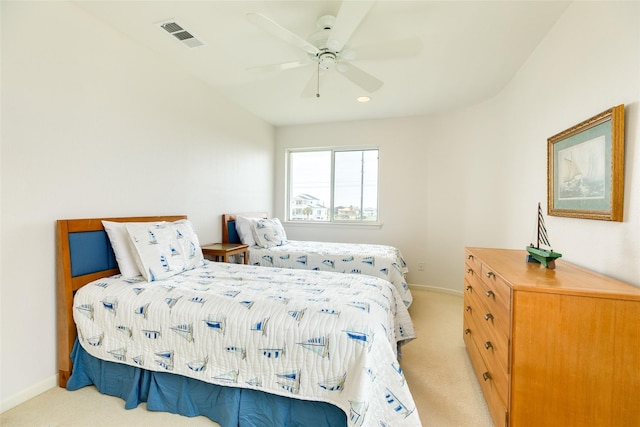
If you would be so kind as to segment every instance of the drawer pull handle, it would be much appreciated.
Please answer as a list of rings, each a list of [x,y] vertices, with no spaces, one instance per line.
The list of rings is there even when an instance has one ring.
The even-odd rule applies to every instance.
[[[467,285],[465,289],[468,291],[472,291],[472,289],[473,289],[471,285]]]
[[[489,350],[489,349],[493,348],[492,343],[489,341],[485,342],[484,345],[485,349]]]
[[[495,277],[495,274],[491,271],[490,271],[486,273],[486,277],[491,278],[491,277]]]
[[[469,261],[470,260],[474,259],[474,255],[470,254],[468,256]]]
[[[469,268],[467,270],[468,275],[469,274],[473,274],[473,269]]]
[[[484,372],[482,375],[482,376],[485,382],[486,381],[492,379],[492,378],[489,372]]]
[[[486,321],[488,321],[494,319],[494,316],[490,313],[486,313],[484,317]]]
[[[466,306],[465,310],[468,312],[471,312],[472,308],[471,306]]]
[[[489,290],[485,293],[487,297],[495,297],[495,295],[493,291],[491,290]]]
[[[466,335],[467,335],[471,333],[471,331],[468,327],[467,330],[466,328],[464,332],[465,334]]]

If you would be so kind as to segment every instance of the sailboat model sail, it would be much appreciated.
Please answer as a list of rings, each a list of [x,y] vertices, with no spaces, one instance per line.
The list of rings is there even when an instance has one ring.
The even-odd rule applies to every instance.
[[[537,234],[537,242],[534,246],[533,242],[526,248],[529,254],[527,258],[527,262],[535,262],[540,263],[545,267],[551,269],[555,269],[555,259],[562,257],[560,253],[555,252],[551,249],[545,249],[540,247],[541,244],[550,248],[551,246],[549,242],[540,203],[538,203]]]

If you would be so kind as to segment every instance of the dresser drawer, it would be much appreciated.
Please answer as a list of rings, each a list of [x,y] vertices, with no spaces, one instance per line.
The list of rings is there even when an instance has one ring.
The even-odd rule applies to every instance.
[[[484,319],[480,318],[474,308],[473,303],[465,306],[464,319],[464,333],[466,338],[470,337],[482,358],[487,369],[491,374],[492,380],[495,390],[501,397],[503,402],[507,402],[509,377],[508,370],[508,341],[494,335],[486,326]]]
[[[481,271],[481,266],[482,264],[480,260],[468,250],[465,250],[465,263],[466,263],[472,268],[479,272]]]
[[[480,348],[486,348],[486,356],[496,360],[506,373],[508,372],[509,342],[508,336],[504,334],[502,328],[496,326],[496,321],[500,323],[501,319],[490,317],[491,312],[488,311],[484,303],[477,294],[467,293],[465,296],[465,315],[470,315],[479,331],[482,341],[478,346]]]
[[[500,396],[493,378],[495,374],[486,365],[484,360],[481,356],[472,336],[472,332],[463,335],[464,341],[477,378],[479,382],[488,407],[495,424],[498,427],[506,427],[507,423],[507,412],[505,402]],[[465,315],[464,325],[464,329],[472,331],[475,326],[471,324],[467,323],[468,319]]]
[[[511,305],[511,287],[501,278],[487,265],[483,263],[481,269],[481,279],[486,288],[488,302],[489,301],[506,309],[507,311]]]
[[[511,321],[510,312],[508,306],[505,306],[497,299],[493,297],[498,294],[490,288],[479,276],[477,272],[465,264],[465,282],[464,289],[465,299],[467,295],[477,302],[476,312],[484,318],[488,327],[496,331],[496,334],[501,334],[505,340],[508,340]]]

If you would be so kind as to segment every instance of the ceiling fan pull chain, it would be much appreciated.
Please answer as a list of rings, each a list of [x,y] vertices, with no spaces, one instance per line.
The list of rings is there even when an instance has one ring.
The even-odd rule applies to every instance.
[[[318,61],[317,68],[317,90],[316,97],[319,98],[320,96],[319,90],[320,76],[320,64]]]

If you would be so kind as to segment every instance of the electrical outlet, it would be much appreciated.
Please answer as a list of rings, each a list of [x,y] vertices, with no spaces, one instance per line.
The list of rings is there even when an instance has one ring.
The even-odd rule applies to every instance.
[[[419,271],[423,271],[424,269],[424,261],[423,263],[422,261],[418,263],[418,269]]]

